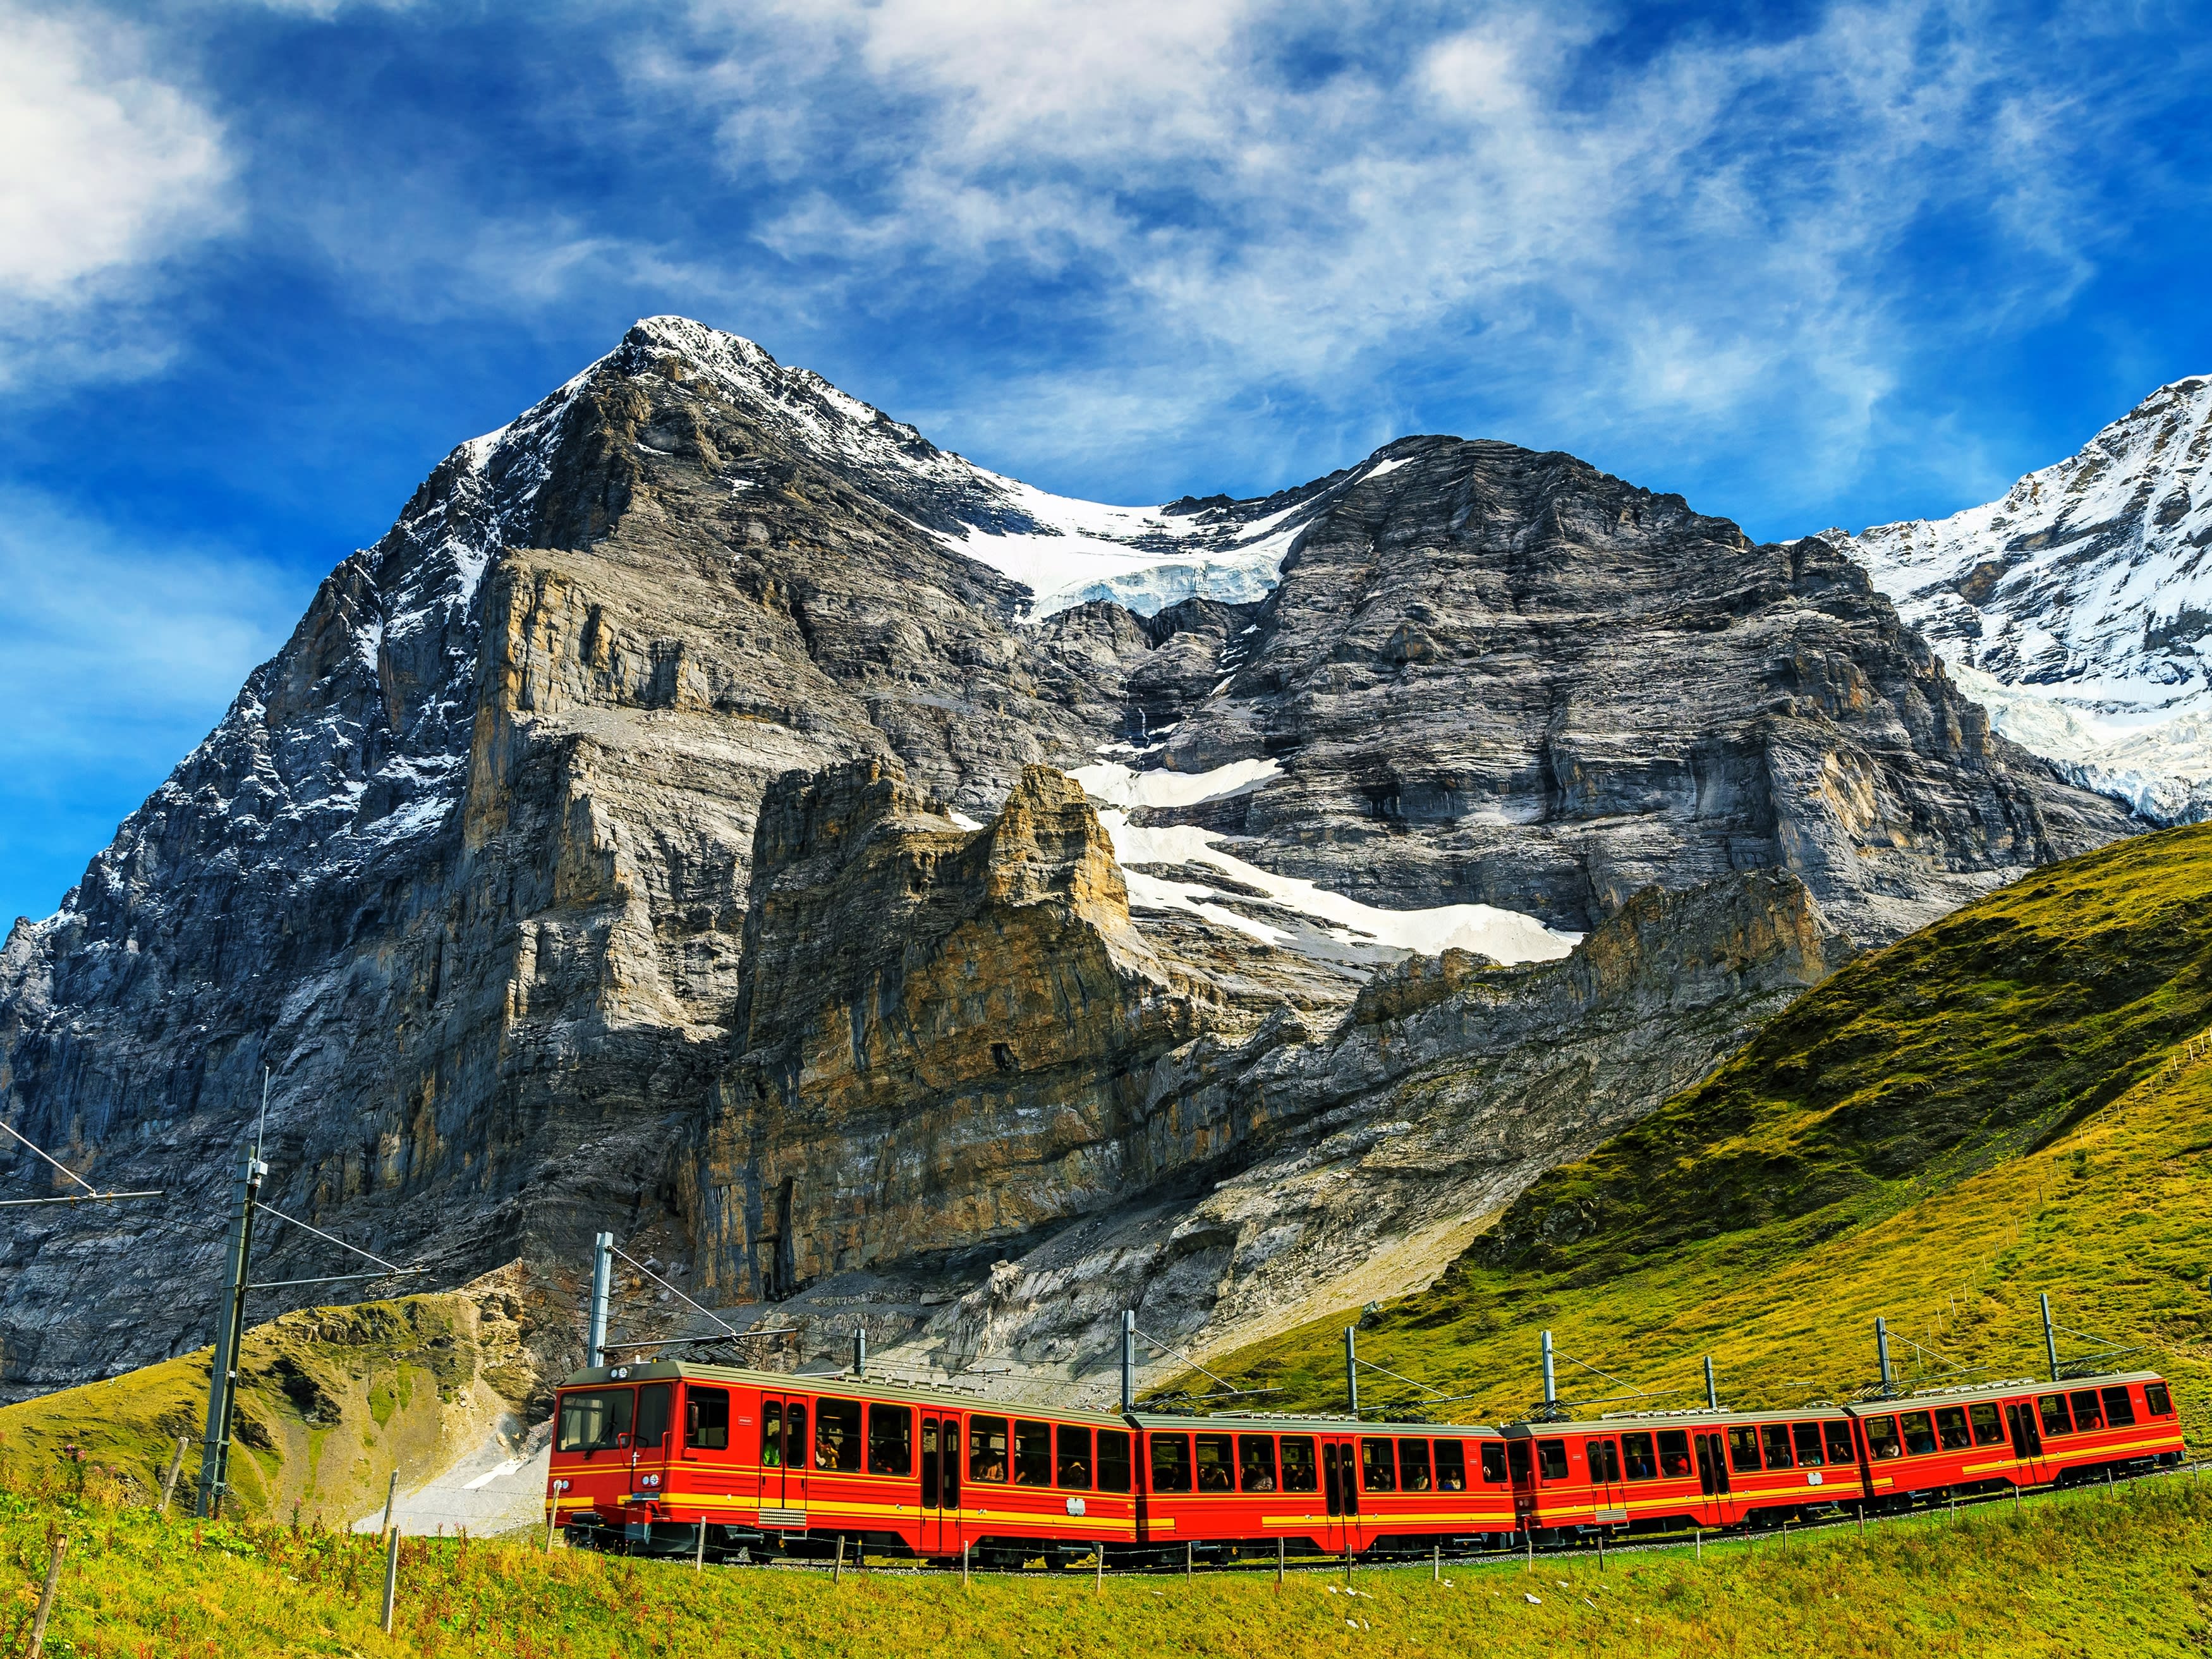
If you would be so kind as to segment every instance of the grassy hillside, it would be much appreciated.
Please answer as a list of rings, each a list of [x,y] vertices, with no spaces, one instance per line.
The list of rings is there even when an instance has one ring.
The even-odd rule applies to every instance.
[[[1764,1542],[1613,1557],[1601,1571],[1591,1558],[1454,1565],[1440,1585],[1425,1570],[1358,1572],[1351,1597],[1334,1573],[1300,1572],[1279,1593],[1268,1574],[1109,1578],[1101,1592],[1082,1574],[1015,1579],[880,1571],[832,1583],[822,1571],[688,1568],[500,1542],[407,1540],[394,1635],[378,1628],[383,1554],[377,1540],[271,1523],[201,1526],[119,1506],[97,1480],[80,1497],[52,1472],[0,1464],[0,1651],[20,1652],[53,1532],[70,1540],[48,1652],[55,1659],[211,1659],[216,1655],[492,1656],[511,1659],[625,1659],[719,1653],[827,1659],[884,1654],[1052,1656],[1263,1655],[1276,1659],[1356,1651],[1384,1656],[1477,1651],[1502,1659],[1567,1653],[1650,1659],[1717,1656],[2066,1656],[2068,1659],[2198,1654],[2212,1633],[2212,1493],[2177,1479],[2112,1495],[2093,1491],[1996,1510]]]
[[[339,1525],[371,1508],[395,1467],[418,1479],[481,1434],[501,1409],[522,1398],[533,1381],[506,1297],[495,1283],[481,1282],[469,1290],[294,1313],[249,1330],[241,1348],[241,1382],[231,1466],[234,1508],[244,1514],[289,1516],[296,1503],[305,1515]],[[0,1408],[0,1448],[25,1466],[38,1466],[73,1443],[90,1463],[140,1494],[156,1492],[179,1433],[190,1438],[179,1491],[188,1511],[205,1421],[210,1350],[204,1350],[106,1380]]]
[[[1362,1356],[1466,1398],[1433,1409],[1453,1419],[1516,1415],[1538,1397],[1538,1330],[1551,1328],[1560,1351],[1645,1391],[1694,1389],[1699,1356],[1714,1355],[1726,1401],[1757,1405],[1843,1395],[1874,1376],[1873,1316],[1889,1317],[1894,1355],[1911,1370],[1978,1364],[1987,1376],[2037,1375],[2042,1364],[2036,1293],[2049,1291],[2062,1323],[2134,1345],[2176,1379],[2193,1441],[2212,1426],[2212,1057],[2192,1042],[2212,1021],[2212,825],[2137,838],[2043,871],[1892,947],[1855,962],[1797,1003],[1721,1070],[1581,1162],[1540,1179],[1434,1287],[1366,1318]],[[1267,1405],[1335,1406],[1343,1399],[1340,1316],[1212,1366],[1243,1383],[1279,1390]],[[1623,1390],[1574,1364],[1561,1364],[1562,1393],[1590,1401]],[[1396,1407],[1429,1397],[1371,1376],[1362,1397]]]

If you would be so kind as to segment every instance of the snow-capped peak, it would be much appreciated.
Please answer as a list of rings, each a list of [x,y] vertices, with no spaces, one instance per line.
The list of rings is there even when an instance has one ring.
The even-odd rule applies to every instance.
[[[1875,584],[1961,673],[1962,686],[1991,708],[1998,730],[2161,822],[2212,814],[2212,747],[2196,735],[2212,712],[2212,377],[2194,376],[2167,384],[2095,435],[2077,454],[2021,478],[2002,499],[1946,518],[1873,526],[1856,536],[1823,532],[1865,566]]]

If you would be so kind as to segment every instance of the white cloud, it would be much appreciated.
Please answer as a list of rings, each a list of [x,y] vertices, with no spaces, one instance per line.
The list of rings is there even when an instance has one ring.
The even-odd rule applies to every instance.
[[[41,12],[0,1],[0,380],[29,370],[141,367],[164,356],[162,344],[143,335],[135,307],[159,283],[161,262],[229,225],[231,164],[216,120],[183,90],[148,71],[143,45],[131,31],[94,11]]]
[[[1827,6],[1793,35],[1686,33],[1644,62],[1624,63],[1605,7],[1512,3],[1484,7],[1444,33],[1409,31],[1391,10],[1227,0],[1110,7],[968,0],[698,0],[688,38],[634,58],[633,84],[716,115],[727,171],[811,183],[761,234],[775,251],[810,268],[862,268],[878,288],[991,285],[1012,275],[1065,285],[1073,319],[1096,331],[1139,404],[1197,428],[1266,386],[1372,402],[1376,376],[1410,362],[1455,386],[1511,384],[1530,426],[1648,432],[1667,421],[1717,435],[1768,416],[1832,478],[1850,475],[1922,330],[2013,326],[2061,307],[2082,281],[2107,224],[2094,185],[2114,161],[2113,134],[2143,112],[2075,60],[2069,42],[2107,24],[2088,11],[2026,27],[1966,0],[1873,0]],[[1948,296],[1899,268],[1899,249],[1947,217],[2001,245],[2008,278]],[[1054,368],[1008,394],[1053,401]]]

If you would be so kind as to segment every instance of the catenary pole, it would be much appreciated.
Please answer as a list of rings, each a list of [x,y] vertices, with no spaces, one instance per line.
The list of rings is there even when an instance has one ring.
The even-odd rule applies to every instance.
[[[1886,1318],[1878,1316],[1875,1322],[1882,1396],[1887,1398],[1894,1393],[1893,1377],[1888,1347]]]
[[[1344,1330],[1344,1345],[1349,1416],[1353,1420],[1359,1420],[1359,1409],[1357,1370],[1356,1337],[1357,1325],[1349,1325]]]
[[[2049,1294],[2045,1291],[2039,1297],[2047,1358],[2051,1380],[2055,1382],[2058,1381],[2060,1370]]]
[[[1121,1364],[1121,1409],[1124,1413],[1133,1413],[1136,1389],[1136,1328],[1133,1309],[1124,1311],[1122,1334]]]
[[[1543,1400],[1547,1418],[1556,1413],[1557,1403],[1556,1382],[1553,1334],[1547,1328],[1540,1334]]]
[[[1704,1373],[1708,1410],[1719,1410],[1718,1405],[1714,1367],[1711,1357],[1707,1355],[1704,1359]]]
[[[588,1334],[588,1366],[596,1369],[606,1364],[605,1346],[614,1238],[611,1232],[599,1232],[595,1238]]]
[[[242,1158],[234,1188],[232,1217],[226,1253],[226,1283],[218,1304],[215,1349],[210,1372],[209,1403],[195,1505],[195,1516],[207,1520],[219,1517],[227,1486],[227,1467],[246,1309],[248,1273],[255,1206],[267,1166],[250,1153]]]

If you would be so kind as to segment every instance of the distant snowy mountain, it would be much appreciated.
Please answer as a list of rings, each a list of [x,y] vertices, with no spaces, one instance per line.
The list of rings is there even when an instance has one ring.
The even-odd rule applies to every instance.
[[[895,506],[948,546],[1024,584],[1032,593],[1026,617],[1033,621],[1093,600],[1113,599],[1145,616],[1194,596],[1237,602],[1261,599],[1276,583],[1281,562],[1297,533],[1337,492],[1395,465],[1378,459],[1271,497],[1241,501],[1221,496],[1153,506],[1115,506],[1056,495],[975,465],[806,369],[783,365],[751,341],[677,316],[644,319],[633,336],[659,347],[679,374],[702,374],[744,406],[781,422],[783,439]],[[580,385],[600,367],[596,363],[570,385]],[[495,433],[475,442],[488,447],[502,437]]]
[[[1936,521],[1918,520],[1824,535],[1854,557],[1953,667],[1960,687],[1989,708],[1997,731],[2057,763],[2075,779],[2163,823],[2212,817],[2212,379],[2194,376],[2162,387],[2069,459],[2021,479],[2002,500]]]

